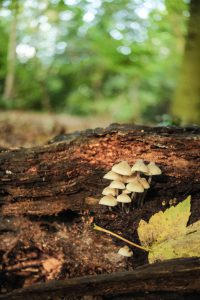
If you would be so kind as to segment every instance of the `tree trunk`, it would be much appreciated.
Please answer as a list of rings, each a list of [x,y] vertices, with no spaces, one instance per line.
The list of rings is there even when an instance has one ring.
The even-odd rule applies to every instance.
[[[9,37],[8,51],[7,58],[7,70],[5,82],[4,92],[3,96],[5,100],[9,100],[13,98],[14,92],[15,69],[16,63],[16,53],[17,35],[16,37],[17,31],[17,16],[18,12],[17,1],[13,9],[13,14],[11,22]]]
[[[183,59],[183,63],[180,78],[175,95],[174,103],[173,101],[172,106],[172,113],[177,116],[185,123],[195,123],[200,124],[200,80],[199,82],[200,74],[200,33],[199,29],[200,25],[200,0],[191,0],[190,9],[190,16],[188,30],[188,35],[186,41],[185,51]]]
[[[1,149],[0,158],[0,200],[1,204],[0,241],[0,252],[1,258],[0,271],[2,291],[7,292],[13,289],[27,287],[37,282],[59,279],[118,272],[134,269],[147,263],[147,255],[143,251],[134,249],[134,256],[128,259],[119,256],[117,252],[123,244],[122,242],[93,230],[91,225],[93,221],[99,225],[115,232],[130,240],[137,241],[137,227],[141,218],[148,220],[152,214],[169,206],[168,201],[176,196],[178,202],[185,199],[188,194],[192,195],[192,205],[190,222],[196,221],[200,215],[200,162],[199,158],[200,140],[200,128],[155,127],[155,128],[128,125],[124,126],[114,124],[105,129],[88,130],[67,135],[57,137],[47,145],[30,149]],[[143,208],[135,206],[127,215],[120,210],[110,211],[105,207],[98,204],[103,188],[110,183],[102,177],[115,163],[126,159],[131,165],[139,158],[157,163],[162,170],[162,174],[153,178],[150,189],[147,194]],[[196,262],[190,266],[192,272],[176,274],[177,282],[174,278],[175,290],[177,294],[183,278],[187,278],[185,286],[190,286],[190,279],[196,279]],[[141,278],[141,285],[137,282],[138,290],[134,293],[142,292],[146,280]],[[155,285],[159,290],[160,282],[155,279]],[[146,284],[146,291],[151,291],[151,285]],[[166,200],[166,207],[161,205]],[[194,292],[198,291],[195,284]],[[169,286],[173,280],[172,274]],[[175,268],[179,266],[174,263]]]

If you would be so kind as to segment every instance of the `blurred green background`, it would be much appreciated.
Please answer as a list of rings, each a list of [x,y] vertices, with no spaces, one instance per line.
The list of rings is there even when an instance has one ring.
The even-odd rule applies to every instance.
[[[85,0],[5,0],[0,2],[0,109],[5,110],[30,110],[57,113],[65,113],[70,115],[107,117],[113,121],[130,122],[145,124],[200,124],[200,1],[196,0]]]

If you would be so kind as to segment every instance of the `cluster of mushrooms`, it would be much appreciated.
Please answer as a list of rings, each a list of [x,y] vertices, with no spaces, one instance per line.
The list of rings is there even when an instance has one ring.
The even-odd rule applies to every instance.
[[[130,209],[135,206],[136,202],[139,207],[143,204],[147,189],[149,189],[152,176],[162,174],[161,169],[153,162],[148,163],[150,164],[145,164],[142,159],[138,159],[132,167],[128,163],[127,161],[122,161],[112,167],[111,171],[104,175],[103,179],[112,180],[108,187],[104,188],[102,192],[104,196],[100,199],[99,204],[108,206],[111,211],[111,207],[116,207],[114,206],[120,205],[123,212],[129,213]]]

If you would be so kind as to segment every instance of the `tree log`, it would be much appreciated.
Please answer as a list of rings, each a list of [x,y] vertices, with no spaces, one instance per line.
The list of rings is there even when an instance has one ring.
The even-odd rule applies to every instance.
[[[2,206],[1,215],[53,215],[67,209],[78,211],[91,205],[93,210],[100,209],[95,198],[99,198],[102,190],[107,183],[102,177],[117,161],[126,160],[132,165],[136,159],[141,158],[147,161],[154,161],[161,167],[163,174],[154,179],[154,184],[148,196],[152,199],[168,200],[174,197],[181,198],[188,194],[192,194],[194,203],[199,196],[200,184],[200,131],[199,127],[184,128],[170,127],[142,127],[113,125],[105,129],[88,130],[55,138],[49,145],[28,149],[18,149],[3,151],[0,156],[0,194]]]
[[[91,276],[76,278],[70,280],[54,281],[33,286],[28,288],[19,290],[0,297],[1,300],[34,299],[47,299],[47,294],[49,300],[63,296],[67,299],[73,299],[69,297],[87,296],[89,295],[96,296],[98,295],[110,297],[104,299],[111,299],[115,295],[119,295],[119,299],[125,299],[123,295],[134,295],[134,299],[148,299],[152,295],[154,296],[150,299],[182,299],[188,295],[188,299],[196,299],[193,297],[200,295],[200,258],[191,258],[189,259],[183,259],[169,260],[164,262],[151,265],[146,265],[133,271],[122,272],[105,275]]]
[[[97,224],[122,235],[126,238],[137,241],[137,226],[141,218],[147,220],[152,214],[169,206],[168,202],[172,197],[180,201],[190,194],[192,198],[192,205],[190,222],[196,221],[200,215],[200,127],[181,128],[175,127],[150,127],[113,124],[105,129],[88,130],[67,135],[58,136],[46,145],[29,149],[1,149],[0,158],[0,203],[1,207],[0,224],[0,286],[3,292],[8,292],[14,289],[28,287],[34,283],[54,279],[58,280],[83,276],[119,272],[134,269],[138,266],[144,265],[147,261],[147,254],[135,249],[133,258],[120,258],[117,252],[120,246],[124,245],[122,242],[93,230],[90,225],[94,220]],[[109,212],[106,207],[98,205],[102,190],[109,182],[102,177],[115,163],[126,159],[131,165],[140,157],[147,162],[152,161],[156,162],[162,170],[162,174],[153,178],[150,188],[147,193],[143,207],[135,207],[127,216],[120,211]],[[189,287],[190,281],[188,273],[182,270],[173,284],[179,289],[181,280],[187,278]],[[191,280],[196,277],[196,261],[190,260]],[[151,291],[151,284],[140,281],[142,287],[146,286],[145,291]],[[165,200],[166,206],[161,205]],[[195,287],[194,292],[200,291]],[[156,278],[155,285],[159,283]]]

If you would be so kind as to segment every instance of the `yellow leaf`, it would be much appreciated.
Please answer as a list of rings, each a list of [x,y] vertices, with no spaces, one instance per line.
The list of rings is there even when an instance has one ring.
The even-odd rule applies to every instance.
[[[170,238],[175,238],[181,234],[186,232],[186,227],[190,214],[190,201],[191,197],[189,196],[184,201],[180,203],[175,207],[173,206],[163,212],[161,211],[153,215],[150,219],[148,223],[143,220],[140,221],[138,229],[138,233],[141,243],[145,246],[149,246],[153,243],[163,241]]]
[[[198,241],[200,241],[200,221],[197,222],[187,227],[187,223],[190,215],[190,203],[191,197],[189,196],[184,201],[180,203],[175,207],[173,206],[163,212],[161,211],[153,215],[148,222],[141,220],[139,224],[138,231],[139,238],[142,245],[143,246],[149,249],[149,254],[148,258],[150,263],[152,263],[158,260],[170,259],[174,258],[183,257],[200,256],[200,249]]]

